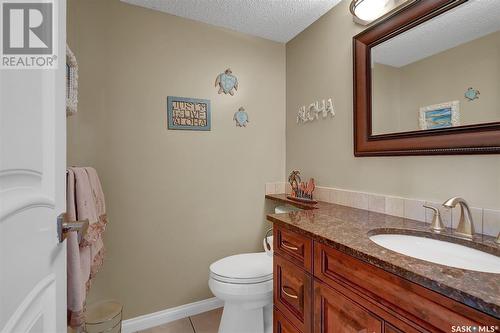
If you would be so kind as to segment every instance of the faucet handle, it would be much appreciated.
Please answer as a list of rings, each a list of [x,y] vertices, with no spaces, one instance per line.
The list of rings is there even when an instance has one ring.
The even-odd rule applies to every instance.
[[[439,209],[436,208],[436,207],[425,205],[422,206],[427,209],[430,209],[434,212],[430,230],[436,233],[440,233],[441,231],[445,230],[445,227],[442,221],[441,215]]]
[[[494,241],[498,244],[500,244],[500,231],[499,234],[498,233],[496,240]]]

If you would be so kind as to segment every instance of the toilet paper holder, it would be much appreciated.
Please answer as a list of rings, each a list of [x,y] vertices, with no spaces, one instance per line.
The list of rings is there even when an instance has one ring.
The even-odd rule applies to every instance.
[[[273,228],[271,228],[266,232],[264,240],[266,249],[269,251],[272,251],[272,247],[269,243],[268,238],[271,234],[272,236]]]

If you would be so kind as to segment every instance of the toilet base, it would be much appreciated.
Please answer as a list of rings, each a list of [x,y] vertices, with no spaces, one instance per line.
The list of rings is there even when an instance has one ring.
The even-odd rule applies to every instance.
[[[251,308],[247,308],[238,303],[226,302],[224,306],[223,312],[219,328],[218,333],[272,333],[272,304],[264,307]]]

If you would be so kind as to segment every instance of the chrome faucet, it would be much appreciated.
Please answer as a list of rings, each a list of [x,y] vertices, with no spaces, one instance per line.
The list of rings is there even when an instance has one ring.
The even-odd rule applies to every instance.
[[[461,209],[461,213],[459,223],[455,232],[459,236],[468,239],[472,240],[475,233],[473,221],[471,213],[468,205],[466,201],[459,197],[453,197],[444,202],[443,206],[447,208],[455,208],[458,203]]]
[[[497,244],[500,244],[500,232],[499,232],[497,237],[495,241]]]

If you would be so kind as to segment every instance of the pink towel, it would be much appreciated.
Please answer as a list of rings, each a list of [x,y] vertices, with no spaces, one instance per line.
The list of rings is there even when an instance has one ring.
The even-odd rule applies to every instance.
[[[68,168],[67,179],[67,212],[66,219],[70,221],[80,221],[88,219],[90,224],[87,233],[79,245],[76,231],[69,233],[67,239],[68,313],[68,322],[70,326],[75,328],[83,326],[85,319],[84,315],[86,295],[90,287],[91,280],[103,263],[104,253],[104,246],[102,237],[107,221],[104,196],[97,173],[94,168],[79,168],[74,167]]]

